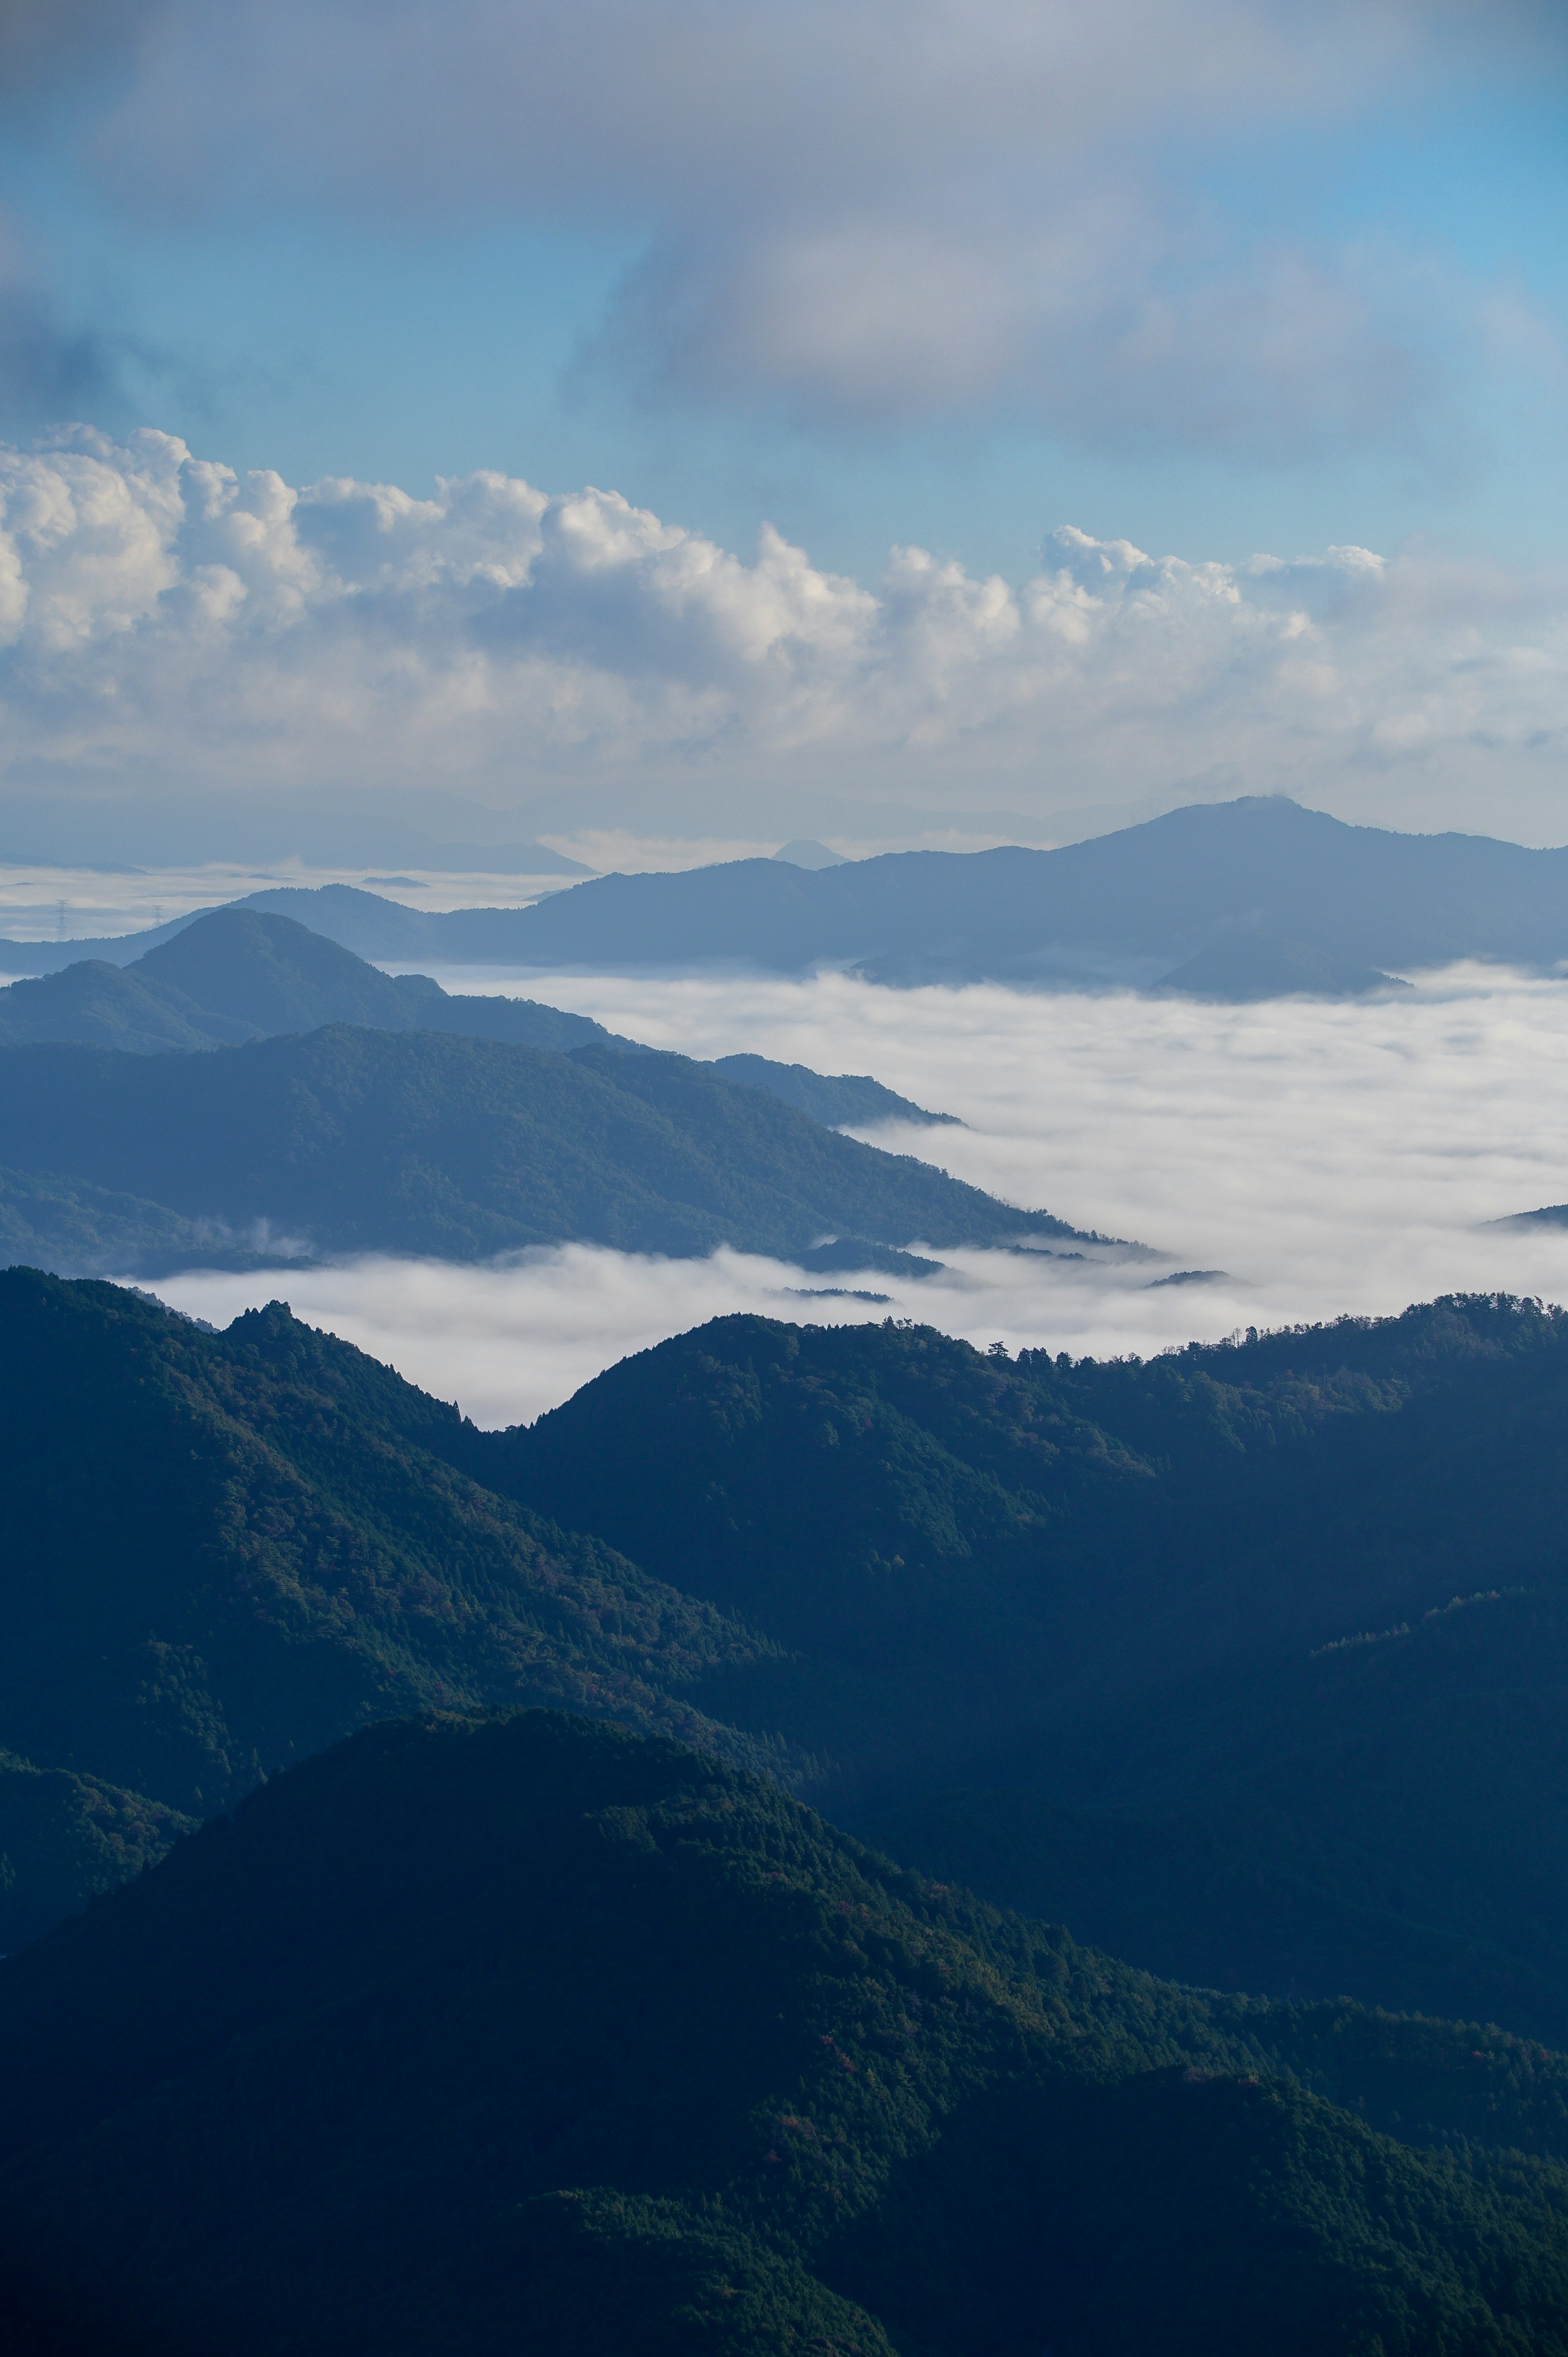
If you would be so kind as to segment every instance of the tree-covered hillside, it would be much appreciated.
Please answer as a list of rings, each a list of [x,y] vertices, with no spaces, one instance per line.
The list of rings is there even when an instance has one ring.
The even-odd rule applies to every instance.
[[[721,1318],[618,1363],[532,1426],[462,1438],[475,1473],[575,1527],[595,1530],[646,1566],[801,1641],[886,1660],[932,1641],[952,1664],[1010,1651],[1018,1684],[1047,1703],[1142,1689],[1226,1659],[1311,1650],[1477,1588],[1553,1577],[1568,1502],[1568,1314],[1483,1296],[1439,1302],[1389,1320],[1358,1320],[1138,1361],[988,1353],[916,1325],[799,1327],[749,1315]]]
[[[531,1429],[491,1435],[276,1306],[214,1336],[115,1288],[14,1273],[0,1282],[0,1409],[13,1444],[0,1472],[0,1743],[38,1768],[97,1781],[155,1815],[127,1867],[156,1850],[156,1813],[227,1807],[253,1780],[372,1717],[412,1708],[545,1700],[669,1730],[767,1770],[898,1856],[1184,1981],[1448,2013],[1568,2044],[1568,1611],[1559,1537],[1568,1508],[1568,1318],[1487,1297],[1135,1364],[1004,1358],[914,1327],[818,1329],[726,1318],[625,1362]],[[112,1877],[112,1853],[85,1853],[47,1811],[32,1851],[6,1868],[0,1944]]]
[[[1050,2350],[1064,2357],[1479,2357],[1568,2349],[1568,2197],[1563,2061],[1433,2025],[1204,2001],[1078,1949],[1063,1933],[923,1888],[765,1784],[670,1745],[543,1712],[484,1722],[433,1719],[374,1728],[270,1784],[135,1884],[0,1967],[0,2258],[21,2357],[154,2350],[172,2357],[498,2350],[579,2357],[968,2357]],[[1439,2119],[1452,2151],[1416,2147]]]
[[[727,1318],[622,1363],[528,1431],[461,1437],[478,1476],[602,1537],[813,1661],[811,1682],[783,1667],[791,1731],[840,1767],[823,1803],[933,1872],[1048,1915],[1160,1971],[1227,1986],[1334,1993],[1482,2017],[1568,2040],[1568,1606],[1561,1534],[1568,1511],[1568,1318],[1529,1303],[1476,1298],[1137,1363],[986,1356],[923,1329],[802,1329]]]
[[[695,1696],[720,1667],[740,1679],[775,1649],[710,1607],[651,1580],[595,1540],[573,1535],[474,1484],[429,1446],[459,1418],[367,1358],[274,1310],[249,1313],[219,1337],[118,1287],[10,1271],[0,1278],[0,1743],[26,1761],[139,1795],[151,1830],[127,1863],[133,1871],[173,1811],[204,1814],[229,1805],[265,1775],[372,1718],[406,1709],[547,1700],[714,1740]],[[30,1797],[0,1788],[0,1841],[9,1860],[0,1896],[0,1948],[38,1929],[74,1856],[63,1819],[23,1857],[5,1836],[6,1814]],[[102,1862],[90,1857],[60,1907],[100,1885]]]
[[[199,1055],[138,1056],[70,1046],[0,1049],[0,1168],[139,1198],[166,1218],[206,1223],[213,1257],[283,1238],[296,1251],[411,1253],[469,1260],[535,1244],[583,1240],[640,1252],[700,1255],[721,1244],[787,1257],[837,1232],[898,1247],[1083,1240],[1059,1218],[1007,1205],[927,1164],[858,1143],[757,1087],[731,1085],[692,1060],[592,1044],[569,1055],[476,1039],[336,1026]],[[134,1266],[156,1268],[165,1245],[156,1237]]]

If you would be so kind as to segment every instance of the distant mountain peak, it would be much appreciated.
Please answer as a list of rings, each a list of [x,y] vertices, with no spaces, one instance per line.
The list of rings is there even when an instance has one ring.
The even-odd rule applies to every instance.
[[[811,872],[850,864],[843,856],[814,839],[794,839],[785,845],[772,856],[777,860]]]

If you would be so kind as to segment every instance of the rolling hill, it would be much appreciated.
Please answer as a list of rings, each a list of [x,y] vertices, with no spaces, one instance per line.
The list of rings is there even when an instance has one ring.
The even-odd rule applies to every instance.
[[[1559,2354],[1568,2344],[1568,2065],[1489,2034],[1331,2009],[1234,2006],[1146,1980],[1048,1929],[923,1887],[766,1785],[664,1742],[534,1711],[494,1721],[429,1719],[378,1727],[270,1783],[138,1881],[0,1967],[0,2275],[19,2357],[94,2352],[513,2351],[585,2357],[972,2357],[980,2351],[1082,2357],[1369,2357],[1372,2352]]]
[[[158,1823],[229,1806],[255,1779],[387,1712],[543,1700],[670,1732],[768,1772],[899,1857],[1182,1981],[1498,2021],[1513,2033],[1568,2045],[1568,1609],[1559,1536],[1568,1504],[1568,1318],[1487,1297],[1133,1363],[988,1355],[918,1327],[816,1328],[725,1318],[623,1363],[532,1427],[490,1435],[275,1305],[216,1336],[117,1288],[14,1272],[0,1283],[0,1414],[10,1439],[0,1498],[0,1746],[34,1770],[85,1782],[28,1790],[30,1865],[13,1855],[0,1778],[0,1934],[113,1878],[113,1847],[81,1847],[89,1818],[119,1810],[128,1868],[156,1849]]]

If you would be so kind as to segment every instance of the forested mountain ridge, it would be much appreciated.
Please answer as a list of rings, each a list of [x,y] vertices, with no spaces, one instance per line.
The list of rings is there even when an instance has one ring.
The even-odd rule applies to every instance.
[[[1060,1932],[921,1886],[767,1786],[670,1745],[539,1712],[491,1722],[430,1720],[376,1727],[273,1782],[133,1886],[0,1968],[0,2258],[21,2357],[94,2352],[413,2352],[445,2347],[605,2357],[960,2357],[1055,2350],[1060,2356],[1478,2357],[1568,2349],[1568,2182],[1563,2061],[1434,2024],[1204,2000],[1080,1950]],[[1392,2115],[1459,2142],[1464,2159],[1400,2141]]]
[[[1315,1990],[1486,2018],[1568,2040],[1568,1609],[1560,1534],[1568,1512],[1568,1319],[1534,1304],[1478,1297],[1123,1364],[985,1356],[926,1330],[782,1329],[764,1320],[725,1319],[616,1367],[529,1431],[460,1437],[478,1476],[600,1535],[704,1596],[825,1665],[813,1688],[790,1687],[796,1738],[838,1760],[843,1782],[823,1803],[932,1872],[1043,1913],[1171,1975],[1233,1987]]]
[[[0,1284],[4,1412],[16,1439],[0,1483],[0,1746],[169,1811],[227,1805],[254,1776],[387,1711],[540,1698],[678,1732],[771,1772],[927,1870],[1054,1919],[1175,1978],[1442,2011],[1568,2044],[1568,1602],[1559,1536],[1568,1512],[1568,1319],[1536,1305],[1483,1297],[1165,1357],[1147,1365],[985,1354],[926,1329],[721,1320],[615,1368],[531,1429],[491,1435],[276,1306],[214,1336],[118,1290],[14,1273]],[[8,1889],[12,1923],[47,1919],[38,1863]],[[81,1799],[58,1823],[68,1879]]]
[[[703,1682],[723,1668],[735,1684],[777,1649],[710,1607],[660,1585],[605,1548],[478,1488],[430,1446],[458,1416],[367,1358],[274,1310],[248,1313],[218,1337],[121,1288],[13,1270],[0,1277],[0,1413],[8,1443],[0,1469],[0,1742],[29,1762],[147,1797],[152,1809],[201,1814],[230,1805],[261,1777],[367,1721],[402,1709],[551,1700],[747,1749],[712,1727],[698,1703]],[[0,1898],[0,1946],[44,1928],[49,1874],[14,1857]]]
[[[212,1262],[281,1237],[295,1254],[383,1251],[474,1260],[531,1245],[578,1241],[674,1255],[704,1254],[721,1243],[786,1258],[836,1232],[897,1247],[1089,1240],[1052,1214],[1009,1206],[927,1164],[844,1137],[769,1092],[728,1082],[684,1058],[589,1045],[570,1054],[421,1030],[396,1032],[335,1026],[198,1055],[140,1056],[73,1046],[0,1048],[0,1168],[58,1189],[99,1189],[153,1206],[142,1244],[132,1211],[104,1235],[97,1265],[124,1273],[158,1268],[170,1221],[204,1223]],[[15,1250],[27,1254],[25,1202],[13,1190]],[[91,1227],[92,1198],[81,1197],[71,1218]],[[36,1232],[49,1244],[48,1211],[41,1206]]]
[[[983,1352],[924,1327],[800,1327],[749,1315],[724,1318],[624,1360],[529,1428],[461,1437],[477,1475],[578,1527],[596,1528],[650,1566],[682,1562],[683,1580],[747,1611],[875,1628],[878,1643],[908,1615],[980,1614],[987,1580],[1002,1578],[1015,1645],[1018,1574],[1054,1629],[1047,1653],[1028,1674],[1061,1688],[1112,1677],[1125,1691],[1174,1672],[1173,1641],[1197,1664],[1230,1642],[1323,1644],[1348,1633],[1345,1614],[1444,1604],[1483,1562],[1515,1583],[1555,1575],[1568,1482],[1568,1315],[1532,1304],[1467,1296],[1405,1312],[1168,1353],[1148,1362]],[[1110,1623],[1092,1638],[1082,1609]]]

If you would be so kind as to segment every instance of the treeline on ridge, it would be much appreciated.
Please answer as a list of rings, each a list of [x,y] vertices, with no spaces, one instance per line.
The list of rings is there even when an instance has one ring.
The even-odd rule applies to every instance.
[[[96,1781],[124,1809],[199,1814],[377,1715],[552,1701],[677,1735],[766,1771],[910,1860],[1176,1977],[1234,1988],[1363,1998],[1568,2038],[1562,1692],[1568,1672],[1558,1534],[1568,1501],[1563,1315],[1487,1297],[1139,1363],[1005,1358],[912,1326],[802,1327],[725,1318],[623,1362],[532,1427],[492,1435],[274,1305],[213,1336],[118,1288],[13,1272],[1,1282],[9,1457],[2,1482],[8,1574],[0,1587],[0,1742],[36,1770]],[[5,1899],[14,1924],[40,1924],[27,1876]]]

